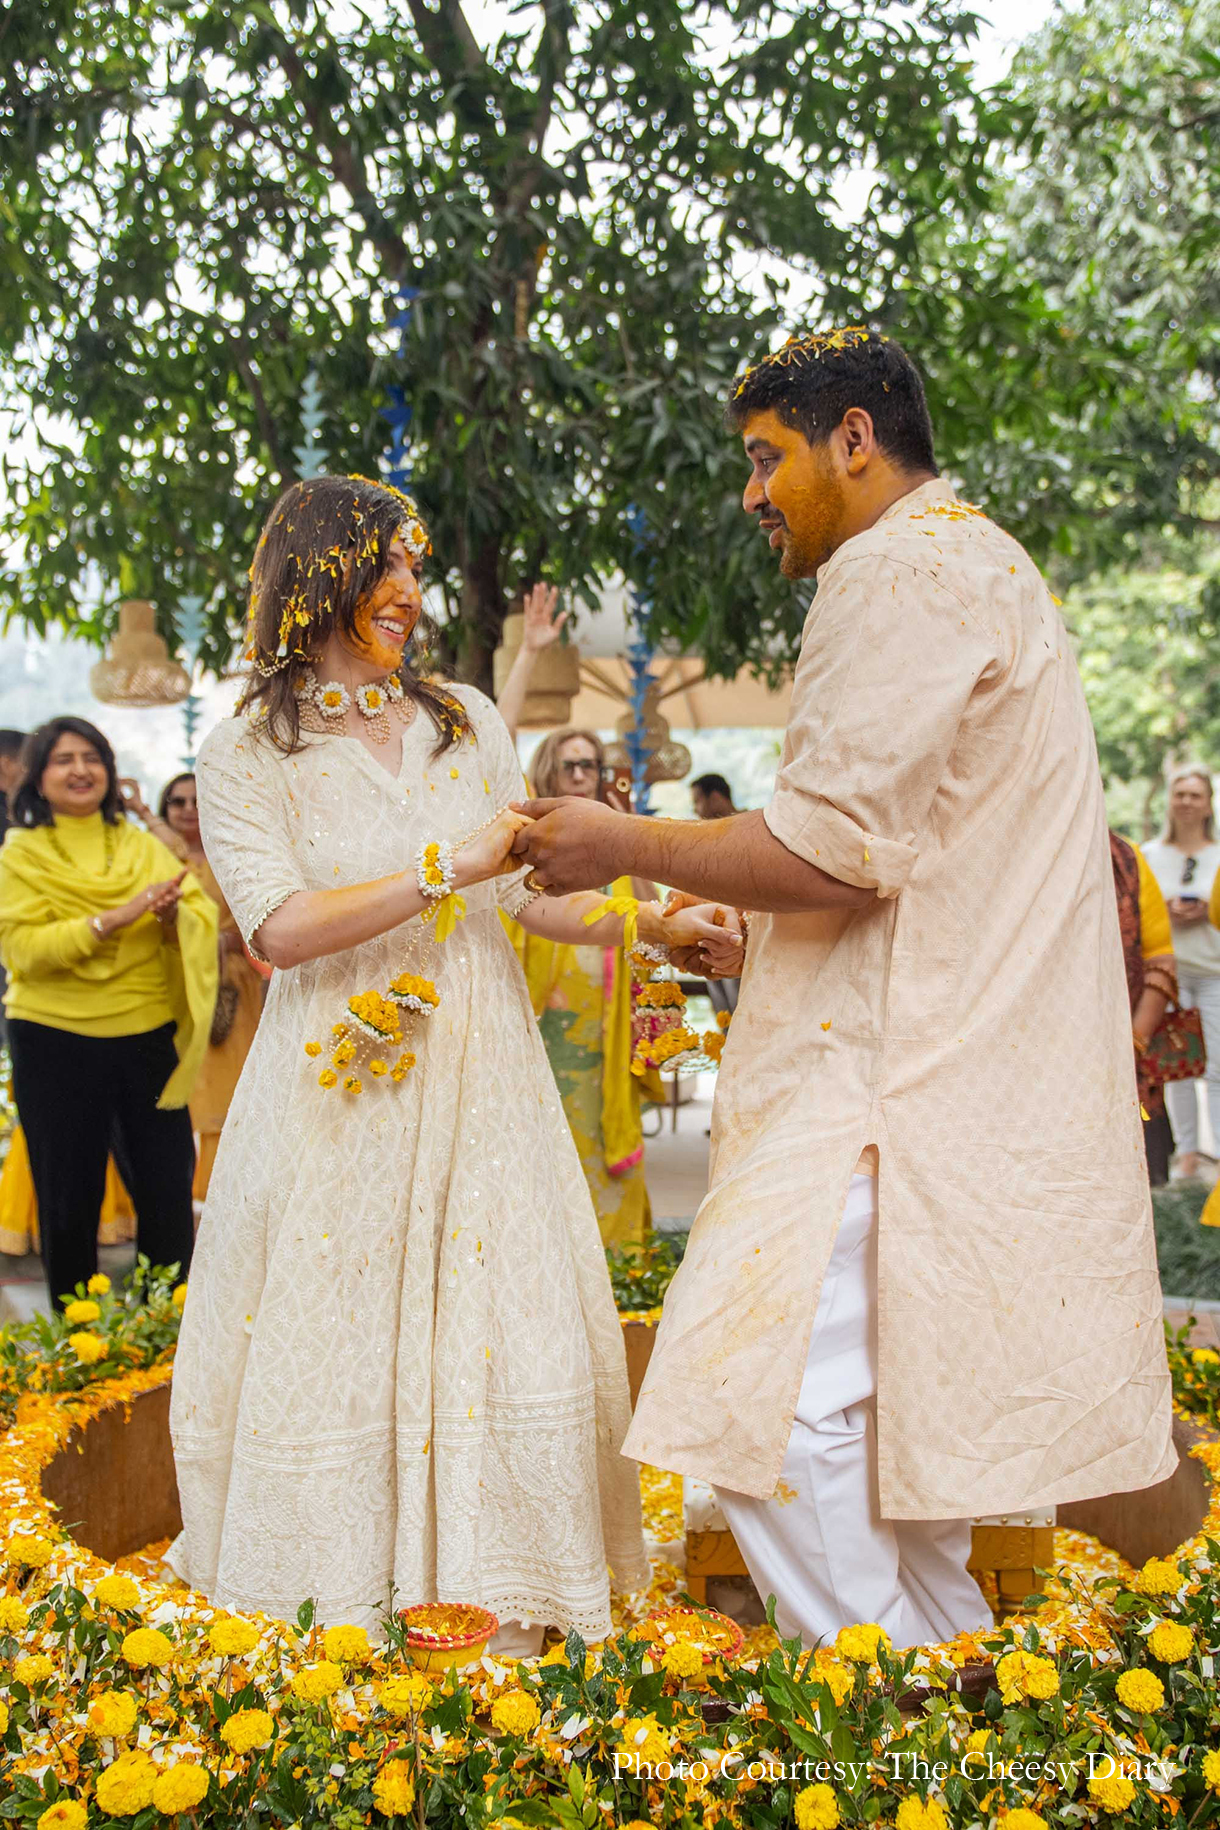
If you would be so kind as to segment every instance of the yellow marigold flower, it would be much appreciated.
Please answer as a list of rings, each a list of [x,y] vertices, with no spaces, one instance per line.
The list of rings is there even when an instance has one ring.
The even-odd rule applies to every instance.
[[[1182,1576],[1175,1562],[1164,1559],[1150,1558],[1133,1580],[1131,1586],[1136,1593],[1147,1596],[1162,1596],[1176,1594],[1182,1584]]]
[[[836,1830],[840,1822],[839,1808],[831,1787],[823,1782],[804,1788],[797,1793],[794,1802],[796,1830]]]
[[[160,1771],[154,1785],[151,1803],[166,1817],[193,1810],[205,1799],[209,1786],[209,1775],[201,1765],[185,1762],[178,1762]]]
[[[274,1725],[271,1715],[264,1710],[252,1708],[235,1711],[227,1718],[220,1731],[221,1737],[234,1753],[241,1755],[267,1746],[274,1736]]]
[[[1163,1663],[1174,1663],[1190,1658],[1195,1648],[1194,1636],[1189,1628],[1179,1623],[1165,1621],[1158,1624],[1148,1636],[1147,1644],[1152,1655]]]
[[[400,1057],[391,1071],[391,1079],[399,1083],[405,1078],[407,1074],[416,1064],[416,1056],[412,1053],[406,1053]]]
[[[914,1796],[903,1799],[898,1808],[895,1819],[895,1830],[948,1830],[948,1819],[943,1806],[935,1799],[922,1800]]]
[[[0,1736],[4,1735],[7,1731],[9,1723],[9,1710],[7,1704],[0,1700]]]
[[[89,1729],[96,1735],[115,1738],[124,1738],[133,1732],[137,1719],[137,1699],[130,1693],[111,1690],[99,1693],[90,1703],[87,1717]]]
[[[854,1662],[875,1663],[879,1644],[890,1650],[891,1642],[885,1631],[875,1624],[867,1623],[841,1628],[834,1643],[834,1651],[841,1657]]]
[[[65,1322],[70,1325],[82,1325],[94,1322],[100,1317],[100,1307],[96,1302],[78,1299],[66,1304],[63,1314]]]
[[[357,1095],[363,1091],[362,1081],[355,1075],[346,1077],[343,1083],[344,1091],[350,1094]]]
[[[1007,1813],[998,1820],[998,1830],[1048,1830],[1046,1820],[1036,1812],[1024,1807],[1019,1807]]]
[[[332,1068],[326,1068],[319,1074],[318,1083],[322,1088],[329,1090],[337,1084],[337,1075]]]
[[[971,1732],[965,1744],[965,1753],[977,1753],[985,1751],[991,1733],[990,1729],[981,1729]]]
[[[1196,1365],[1220,1365],[1220,1352],[1209,1348],[1197,1348],[1192,1351],[1191,1356],[1192,1363]]]
[[[1124,1773],[1104,1771],[1100,1768],[1089,1777],[1087,1784],[1088,1795],[1102,1810],[1116,1814],[1126,1811],[1135,1798],[1135,1786]]]
[[[306,1042],[304,1051],[309,1058],[317,1058],[322,1052],[322,1043],[315,1041]]]
[[[1057,1694],[1059,1687],[1058,1672],[1053,1660],[1021,1651],[1013,1651],[1001,1657],[996,1666],[996,1675],[1000,1685],[1002,1701],[1008,1705],[1025,1699],[1045,1700]]]
[[[407,1762],[402,1759],[390,1759],[379,1769],[373,1784],[373,1800],[378,1810],[387,1816],[405,1816],[412,1810],[415,1800],[415,1787]]]
[[[699,1648],[688,1641],[680,1641],[665,1648],[661,1656],[661,1667],[667,1675],[681,1680],[694,1678],[702,1673],[704,1666],[703,1655]]]
[[[28,1608],[15,1596],[0,1597],[0,1633],[16,1635],[24,1631],[28,1624],[29,1616]]]
[[[389,1064],[380,1058],[375,1058],[369,1062],[369,1072],[374,1078],[379,1078],[385,1075],[389,1070]]]
[[[35,1569],[45,1567],[54,1553],[54,1544],[45,1537],[21,1533],[12,1535],[9,1541],[7,1551],[9,1562],[17,1566]]]
[[[86,1830],[87,1822],[87,1809],[74,1800],[59,1800],[43,1811],[37,1820],[37,1830]]]
[[[92,1590],[92,1599],[97,1605],[120,1610],[134,1610],[140,1602],[140,1592],[136,1583],[126,1575],[115,1573],[101,1579]]]
[[[671,1736],[658,1723],[655,1715],[650,1714],[640,1718],[628,1718],[624,1723],[620,1732],[622,1744],[630,1755],[638,1758],[639,1764],[652,1766],[669,1757],[672,1745]]]
[[[432,1682],[420,1671],[390,1677],[381,1684],[377,1693],[378,1702],[387,1713],[398,1718],[403,1718],[415,1713],[427,1705],[432,1695]]]
[[[123,1754],[101,1773],[97,1781],[95,1797],[99,1809],[111,1816],[134,1816],[151,1804],[158,1770],[150,1755],[134,1750]]]
[[[541,1712],[537,1699],[518,1688],[504,1694],[493,1703],[491,1711],[492,1726],[502,1735],[523,1736],[532,1732],[540,1720]]]
[[[1202,1776],[1206,1784],[1213,1789],[1220,1791],[1220,1751],[1214,1751],[1206,1754],[1202,1764]]]
[[[122,1641],[121,1652],[125,1660],[135,1668],[161,1667],[169,1663],[174,1657],[175,1648],[169,1638],[157,1628],[138,1628],[128,1633]]]
[[[13,1677],[22,1684],[32,1689],[54,1677],[55,1667],[52,1659],[43,1653],[25,1655],[15,1660],[12,1669]]]
[[[258,1629],[248,1620],[230,1617],[213,1622],[208,1631],[208,1640],[212,1650],[222,1657],[244,1656],[255,1648],[259,1639]]]
[[[111,1290],[111,1280],[105,1273],[96,1273],[88,1279],[86,1287],[90,1295],[105,1295]]]
[[[1165,1690],[1162,1681],[1154,1674],[1144,1669],[1134,1669],[1123,1672],[1117,1680],[1116,1690],[1119,1701],[1127,1708],[1137,1713],[1145,1714],[1154,1712],[1163,1706],[1165,1699]]]
[[[353,1625],[337,1625],[327,1630],[324,1637],[324,1649],[326,1658],[339,1664],[363,1664],[373,1655],[366,1628]]]
[[[853,1672],[828,1654],[819,1655],[812,1653],[806,1662],[801,1674],[806,1681],[819,1682],[826,1684],[836,1705],[841,1705],[851,1694],[854,1687],[855,1677]]]
[[[293,1694],[306,1703],[315,1704],[325,1700],[342,1686],[344,1679],[341,1667],[333,1662],[325,1660],[303,1668],[293,1676],[291,1687]]]
[[[71,1333],[67,1340],[75,1353],[79,1364],[86,1365],[96,1364],[105,1359],[109,1351],[109,1346],[105,1339],[87,1330]]]
[[[181,1312],[187,1299],[188,1289],[188,1284],[184,1282],[174,1287],[170,1297],[174,1306]]]

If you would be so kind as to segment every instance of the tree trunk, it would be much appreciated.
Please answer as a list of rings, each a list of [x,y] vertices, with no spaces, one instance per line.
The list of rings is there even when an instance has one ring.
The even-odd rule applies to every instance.
[[[493,536],[487,536],[463,566],[461,626],[458,638],[457,671],[459,678],[493,697],[493,653],[500,640],[506,609],[501,582],[499,541]]]

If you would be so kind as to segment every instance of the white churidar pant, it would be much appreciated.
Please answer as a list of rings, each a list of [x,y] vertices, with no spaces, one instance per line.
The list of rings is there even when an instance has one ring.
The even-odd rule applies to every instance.
[[[768,1502],[716,1487],[716,1497],[761,1597],[777,1596],[776,1621],[784,1637],[801,1637],[807,1645],[831,1640],[842,1626],[868,1622],[883,1627],[896,1647],[942,1642],[962,1631],[992,1627],[992,1615],[979,1587],[965,1569],[971,1538],[970,1521],[885,1521],[878,1512],[876,1438],[877,1330],[877,1180],[856,1174],[852,1182],[820,1295],[793,1425],[776,1494]]]

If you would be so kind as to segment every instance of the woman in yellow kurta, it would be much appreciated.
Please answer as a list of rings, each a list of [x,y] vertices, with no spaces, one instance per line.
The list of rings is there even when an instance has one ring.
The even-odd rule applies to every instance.
[[[632,1048],[630,967],[620,952],[595,947],[561,945],[527,934],[513,923],[506,923],[526,975],[533,1007],[598,1217],[603,1244],[615,1244],[642,1239],[651,1222],[643,1159],[640,1084],[630,1071]],[[591,732],[566,730],[550,735],[539,747],[530,770],[536,794],[603,798],[604,751],[599,739]],[[654,898],[656,888],[624,876],[609,886],[609,894]]]
[[[218,907],[219,915],[219,993],[218,1016],[223,1033],[209,1042],[190,1102],[191,1121],[198,1138],[198,1153],[193,1189],[197,1202],[206,1199],[213,1163],[228,1109],[261,1015],[266,981],[246,955],[237,925],[206,859],[200,832],[194,773],[182,773],[164,785],[155,815],[141,800],[135,783],[124,783],[127,804],[153,833],[186,865]]]
[[[111,1141],[118,1131],[138,1219],[138,1245],[155,1263],[188,1265],[194,1239],[190,1193],[195,1150],[186,1106],[206,1043],[216,994],[216,910],[208,896],[157,840],[122,818],[113,752],[101,732],[81,719],[57,717],[32,736],[13,805],[14,823],[0,852],[0,951],[9,979],[5,1003],[13,1068],[13,1094],[29,1150],[49,1295],[55,1303],[96,1271],[97,1230]]]

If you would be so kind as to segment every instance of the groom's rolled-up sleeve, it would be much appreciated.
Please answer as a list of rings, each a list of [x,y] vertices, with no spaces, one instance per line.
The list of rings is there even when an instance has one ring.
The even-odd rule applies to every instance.
[[[886,897],[898,895],[910,876],[968,701],[997,652],[959,599],[929,574],[906,562],[866,555],[835,567],[820,586],[804,632],[784,749],[773,797],[763,814],[770,830],[789,850],[837,879]]]

